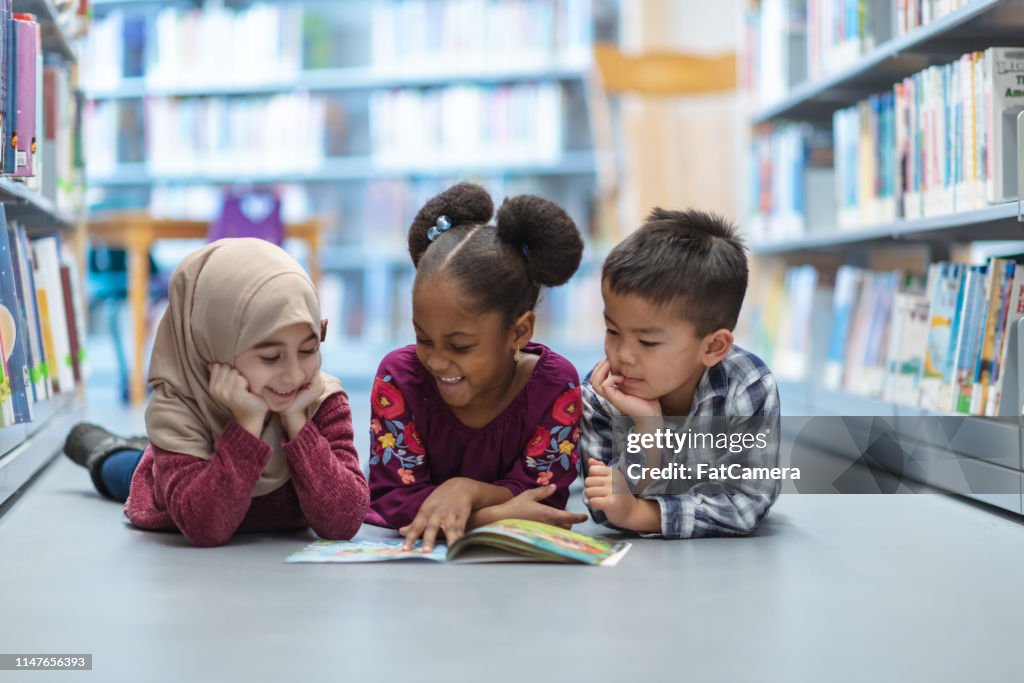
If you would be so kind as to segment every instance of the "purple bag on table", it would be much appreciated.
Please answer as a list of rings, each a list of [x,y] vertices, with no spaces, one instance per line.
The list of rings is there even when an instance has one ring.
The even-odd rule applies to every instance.
[[[220,215],[210,226],[208,236],[210,242],[225,238],[251,237],[263,239],[280,246],[284,243],[285,229],[281,214],[281,202],[279,197],[269,192],[248,192],[243,194],[230,193],[226,195]]]

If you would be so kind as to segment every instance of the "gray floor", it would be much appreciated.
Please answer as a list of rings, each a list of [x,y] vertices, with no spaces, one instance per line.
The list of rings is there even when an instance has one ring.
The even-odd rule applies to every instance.
[[[783,496],[760,532],[752,538],[665,542],[639,539],[617,568],[536,565],[442,566],[415,564],[328,566],[281,564],[286,555],[309,541],[310,535],[243,535],[221,549],[191,549],[179,535],[141,532],[127,526],[118,506],[95,496],[84,471],[62,458],[54,462],[0,521],[0,651],[7,653],[93,653],[93,672],[0,673],[0,680],[108,681],[629,680],[668,676],[670,680],[775,681],[1022,680],[1018,651],[1024,626],[1020,570],[1024,565],[1024,525],[1015,518],[946,496]],[[125,431],[141,427],[141,414],[122,411],[111,396],[91,399],[93,417]],[[365,395],[354,396],[356,424],[365,424]],[[589,523],[580,530],[601,533]]]

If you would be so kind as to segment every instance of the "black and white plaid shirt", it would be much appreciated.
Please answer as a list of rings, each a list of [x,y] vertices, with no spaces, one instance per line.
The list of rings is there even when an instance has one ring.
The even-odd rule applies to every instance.
[[[683,493],[642,493],[641,497],[657,501],[661,511],[661,532],[644,536],[672,538],[687,538],[749,534],[757,528],[778,496],[779,482],[751,487],[732,479],[698,480]],[[777,425],[780,409],[778,392],[773,374],[760,358],[734,345],[726,357],[717,365],[706,370],[695,392],[689,418],[769,418]],[[591,388],[589,372],[583,384],[584,409],[578,446],[585,475],[587,459],[592,458],[608,464],[621,462],[628,455],[621,452],[622,425],[627,417]],[[727,462],[753,466],[778,466],[778,431],[776,427],[766,450],[734,456],[720,451],[709,457],[718,464]],[[595,521],[613,528],[602,512],[589,509]],[[618,441],[613,433],[615,424],[620,426]]]

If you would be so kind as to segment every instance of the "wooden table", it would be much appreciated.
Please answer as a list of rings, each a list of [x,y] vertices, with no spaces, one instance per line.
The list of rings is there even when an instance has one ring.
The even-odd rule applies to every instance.
[[[202,239],[207,236],[210,223],[205,221],[156,219],[145,213],[120,212],[91,218],[88,223],[88,237],[92,242],[125,248],[128,253],[128,296],[132,314],[133,344],[133,364],[130,377],[130,400],[133,405],[140,405],[145,397],[145,353],[146,325],[145,314],[150,276],[148,254],[151,247],[157,240],[172,239]],[[309,266],[311,278],[316,285],[319,281],[319,268],[316,256],[319,252],[319,237],[322,220],[317,218],[302,222],[286,224],[286,237],[300,239],[308,244],[310,253]]]

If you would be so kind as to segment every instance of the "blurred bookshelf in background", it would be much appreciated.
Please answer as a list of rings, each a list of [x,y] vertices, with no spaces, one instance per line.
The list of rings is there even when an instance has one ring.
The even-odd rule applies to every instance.
[[[587,93],[595,35],[614,35],[615,2],[594,0],[380,0],[369,2],[161,2],[102,0],[94,4],[94,28],[82,51],[88,194],[90,211],[143,208],[160,217],[213,220],[226,187],[271,186],[281,195],[285,221],[328,216],[319,259],[324,272],[321,289],[341,351],[352,356],[361,371],[388,348],[413,340],[408,301],[413,270],[405,249],[406,227],[425,200],[458,180],[484,183],[498,201],[519,192],[543,195],[566,208],[588,240],[588,266],[572,284],[548,294],[539,314],[538,340],[562,348],[579,344],[588,363],[603,334],[599,305],[581,311],[596,283],[586,276],[606,246],[594,233],[595,169]],[[190,245],[163,252],[177,260]]]

